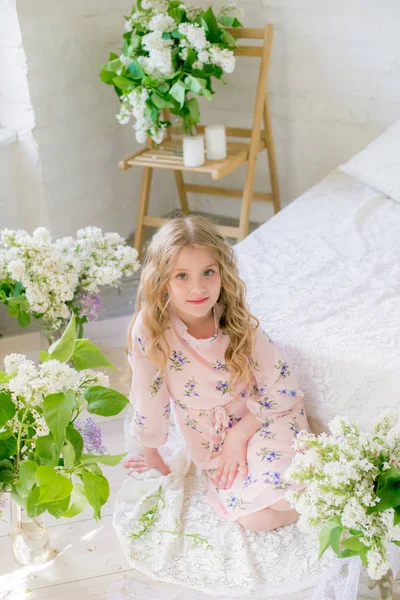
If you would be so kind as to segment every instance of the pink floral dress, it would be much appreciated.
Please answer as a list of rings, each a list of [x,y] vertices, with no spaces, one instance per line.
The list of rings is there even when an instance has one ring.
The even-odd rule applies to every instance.
[[[229,384],[229,371],[224,359],[229,340],[228,334],[218,326],[222,308],[217,304],[214,309],[216,327],[214,336],[207,339],[196,339],[189,334],[186,325],[175,316],[166,335],[171,350],[164,376],[159,377],[157,365],[147,358],[144,349],[148,336],[139,313],[132,332],[133,351],[128,356],[132,371],[132,381],[130,397],[134,410],[132,433],[144,447],[160,447],[166,442],[170,416],[170,403],[174,404],[175,412],[192,460],[209,475],[215,473],[226,433],[250,411],[260,420],[260,428],[247,443],[248,475],[246,479],[237,475],[230,490],[218,489],[209,479],[206,499],[223,519],[233,521],[244,515],[258,511],[271,505],[283,498],[287,490],[298,491],[305,485],[289,484],[282,477],[294,457],[293,440],[300,430],[309,428],[303,402],[303,395],[289,366],[282,358],[268,335],[259,327],[255,333],[254,356],[249,357],[254,378],[252,393],[247,395],[245,382],[241,379],[232,390]]]

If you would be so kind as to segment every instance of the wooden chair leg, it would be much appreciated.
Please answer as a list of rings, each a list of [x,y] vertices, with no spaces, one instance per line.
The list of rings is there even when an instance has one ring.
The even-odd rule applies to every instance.
[[[144,235],[144,219],[147,214],[149,201],[153,167],[144,167],[143,170],[140,198],[136,226],[134,241],[134,246],[137,250],[139,255],[139,259],[141,259]]]
[[[266,92],[265,99],[264,112],[263,116],[264,118],[265,138],[266,148],[268,160],[272,194],[273,195],[274,215],[281,209],[280,200],[279,184],[278,182],[276,158],[273,135],[270,109],[268,95]]]
[[[188,215],[189,213],[189,209],[187,197],[184,184],[182,173],[181,171],[175,170],[174,172],[180,203],[183,214]]]
[[[242,203],[240,220],[239,225],[239,230],[238,239],[241,240],[245,238],[248,235],[249,225],[251,204],[253,196],[254,190],[254,183],[256,163],[255,161],[249,161],[247,165],[246,175]]]

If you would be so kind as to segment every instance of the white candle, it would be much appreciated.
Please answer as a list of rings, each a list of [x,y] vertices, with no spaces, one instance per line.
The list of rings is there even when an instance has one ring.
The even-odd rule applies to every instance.
[[[207,154],[207,158],[210,160],[220,160],[226,158],[227,154],[226,133],[225,126],[221,125],[209,125],[205,127],[206,148]]]
[[[199,135],[197,136],[190,136],[184,137],[183,142],[183,159],[185,167],[197,167],[203,165],[205,161],[204,142],[204,137]]]

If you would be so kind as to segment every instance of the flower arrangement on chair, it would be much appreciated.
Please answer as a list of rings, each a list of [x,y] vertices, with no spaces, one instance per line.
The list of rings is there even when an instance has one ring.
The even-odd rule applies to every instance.
[[[223,73],[232,73],[235,67],[234,49],[236,45],[235,40],[225,27],[242,27],[235,14],[237,10],[233,5],[227,5],[216,16],[211,6],[207,10],[188,6],[179,0],[138,0],[125,24],[124,45],[120,54],[111,53],[107,64],[103,65],[100,75],[102,82],[113,86],[121,101],[120,113],[116,116],[121,124],[127,124],[133,115],[135,121],[134,126],[137,141],[144,143],[148,134],[157,145],[163,141],[166,127],[171,123],[162,120],[162,109],[169,109],[172,114],[181,117],[185,131],[189,132],[200,119],[199,107],[196,95],[210,100],[213,94],[212,77],[223,81]]]

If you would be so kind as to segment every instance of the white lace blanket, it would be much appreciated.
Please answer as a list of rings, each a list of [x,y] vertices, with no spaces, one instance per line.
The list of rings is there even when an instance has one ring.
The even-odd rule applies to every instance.
[[[283,596],[288,597],[288,585],[291,592],[296,594],[296,600],[306,596],[299,596],[300,591],[313,588],[329,569],[335,573],[340,562],[330,551],[319,561],[317,556],[319,546],[317,534],[306,535],[300,532],[295,524],[269,533],[246,532],[238,523],[221,521],[204,499],[205,479],[202,471],[196,468],[187,455],[179,430],[172,425],[167,445],[160,450],[173,471],[168,477],[164,477],[155,469],[143,474],[133,474],[125,480],[119,492],[114,515],[114,525],[130,565],[142,573],[156,580],[182,585],[218,596],[246,596],[251,593],[251,598],[272,598]],[[146,534],[135,540],[129,537],[132,532],[138,530],[138,521],[143,514],[155,505],[155,497],[161,485],[164,505],[159,512],[159,517]],[[182,532],[184,536],[161,532],[162,530]],[[192,536],[197,534],[203,539],[197,542]],[[154,592],[153,598],[165,598],[158,593]],[[130,419],[127,414],[126,430]],[[180,525],[176,531],[176,519]]]

